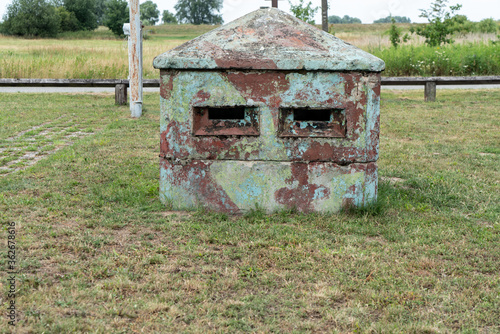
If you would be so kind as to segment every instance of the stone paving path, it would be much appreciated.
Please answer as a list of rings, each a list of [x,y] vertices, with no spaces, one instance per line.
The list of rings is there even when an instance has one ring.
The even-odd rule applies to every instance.
[[[42,159],[73,143],[77,139],[93,134],[93,132],[88,132],[70,119],[64,116],[62,116],[52,121],[34,126],[26,130],[22,131],[11,137],[0,141],[0,177],[25,169],[35,164]]]

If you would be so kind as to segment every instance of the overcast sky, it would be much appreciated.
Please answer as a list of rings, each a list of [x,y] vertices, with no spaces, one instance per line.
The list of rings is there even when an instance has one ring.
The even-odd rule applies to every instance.
[[[371,23],[375,20],[392,14],[394,16],[407,16],[414,22],[426,22],[426,20],[418,17],[420,13],[419,9],[427,9],[434,0],[329,0],[330,8],[329,15],[333,15],[342,16],[347,15],[357,17],[361,19],[363,23]],[[500,0],[450,0],[449,3],[453,5],[460,2],[463,6],[459,13],[465,15],[472,21],[479,21],[485,18],[489,18],[500,19]],[[271,1],[261,0],[224,0],[222,12],[224,22],[227,23],[262,6],[271,6]],[[174,6],[178,0],[153,0],[158,6],[161,13],[165,9],[175,13]],[[6,8],[13,0],[0,0],[0,18],[6,12]],[[289,4],[288,0],[279,0],[279,8],[289,12]],[[321,6],[321,0],[311,0],[314,6]],[[316,17],[316,23],[321,23],[321,17],[319,11]],[[299,2],[298,0],[290,0],[295,4]]]

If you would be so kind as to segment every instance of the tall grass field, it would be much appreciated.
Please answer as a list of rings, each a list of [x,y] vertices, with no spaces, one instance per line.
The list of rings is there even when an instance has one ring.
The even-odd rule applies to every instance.
[[[126,78],[128,74],[128,51],[126,39],[120,40],[115,38],[107,28],[101,27],[94,32],[64,33],[57,39],[24,39],[0,36],[0,78],[72,78],[103,79]],[[346,24],[334,26],[336,36],[381,58],[386,62],[387,68],[383,75],[392,76],[484,75],[500,75],[500,43],[496,34],[485,34],[473,33],[456,36],[456,43],[438,48],[431,48],[424,45],[422,38],[414,35],[410,41],[397,48],[391,47],[387,31],[391,25],[385,24]],[[148,79],[158,78],[158,71],[151,66],[154,57],[216,27],[207,25],[164,25],[146,28],[146,39],[144,43],[144,77]],[[400,24],[401,29],[408,30],[409,24]]]

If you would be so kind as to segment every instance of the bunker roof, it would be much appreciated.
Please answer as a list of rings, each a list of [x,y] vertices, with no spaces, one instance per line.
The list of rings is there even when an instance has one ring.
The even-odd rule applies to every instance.
[[[380,59],[276,8],[264,8],[252,12],[238,19],[202,35],[156,57],[153,62],[154,68],[167,69],[242,69],[265,70],[316,70],[339,71],[362,71],[379,72],[385,70],[385,63]]]

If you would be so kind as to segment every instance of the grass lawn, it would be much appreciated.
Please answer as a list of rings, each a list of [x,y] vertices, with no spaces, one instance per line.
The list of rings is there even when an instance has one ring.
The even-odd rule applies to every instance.
[[[1,246],[0,271],[8,270],[7,247],[9,223],[16,223],[16,308],[19,321],[14,329],[3,317],[0,333],[72,333],[76,332],[109,333],[227,333],[242,332],[323,333],[500,333],[500,118],[500,90],[445,91],[438,93],[438,103],[424,103],[421,91],[382,91],[379,210],[360,210],[333,215],[280,212],[268,216],[256,210],[240,217],[208,212],[168,212],[158,200],[159,104],[157,94],[145,94],[145,111],[141,119],[130,119],[128,107],[114,105],[113,95],[0,94],[0,200]],[[0,283],[2,313],[7,313],[9,283],[3,278]]]

